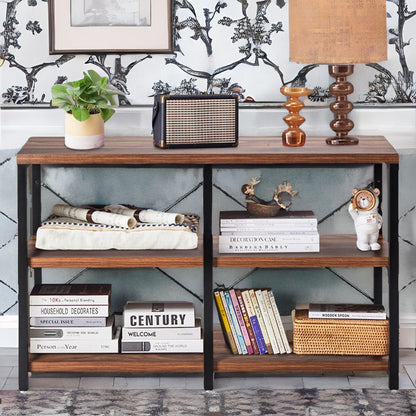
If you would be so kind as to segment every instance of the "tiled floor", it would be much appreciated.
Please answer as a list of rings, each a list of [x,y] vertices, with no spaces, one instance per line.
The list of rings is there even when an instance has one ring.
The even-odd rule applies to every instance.
[[[220,377],[215,379],[214,389],[255,388],[288,389],[311,388],[325,389],[372,388],[388,389],[388,378],[387,373],[381,372],[376,373],[370,372],[368,373],[345,373],[328,376],[322,375],[306,376],[258,377],[236,378]],[[132,389],[155,388],[180,389],[203,389],[203,377],[92,377],[49,375],[35,375],[30,378],[29,388],[33,390],[62,389]],[[0,390],[18,390],[18,361],[16,349],[0,349]],[[416,350],[402,349],[400,353],[400,389],[416,389]]]

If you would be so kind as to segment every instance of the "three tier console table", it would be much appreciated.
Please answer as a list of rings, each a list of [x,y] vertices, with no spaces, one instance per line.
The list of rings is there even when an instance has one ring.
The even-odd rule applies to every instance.
[[[29,373],[143,374],[204,373],[204,389],[214,389],[215,373],[291,373],[349,371],[389,371],[389,388],[398,389],[399,343],[398,260],[398,176],[399,156],[386,139],[380,136],[362,136],[357,146],[327,146],[324,137],[308,137],[305,147],[283,148],[280,137],[243,137],[236,148],[168,149],[155,148],[151,137],[107,137],[103,148],[90,151],[76,151],[66,148],[62,137],[31,137],[17,154],[18,174],[18,235],[19,335],[19,388],[26,391],[29,387]],[[33,269],[34,283],[42,283],[42,268],[71,268],[75,267],[106,268],[181,267],[203,267],[204,354],[105,354],[39,354],[28,354],[29,332],[29,270]],[[362,356],[299,355],[293,354],[252,356],[233,355],[226,349],[221,332],[213,326],[213,271],[214,267],[303,268],[347,267],[374,269],[374,303],[382,303],[382,269],[387,267],[389,284],[390,353],[384,357]],[[212,215],[212,173],[214,168],[295,166],[304,167],[347,167],[357,165],[374,165],[374,178],[379,187],[386,178],[388,210],[383,231],[387,231],[388,239],[383,237],[381,250],[376,252],[359,252],[355,246],[355,235],[321,235],[320,253],[249,254],[218,254],[218,238],[212,235]],[[36,231],[41,222],[41,168],[48,165],[59,167],[168,167],[174,169],[180,167],[195,167],[203,169],[203,235],[196,250],[171,250],[42,251],[35,248]],[[31,199],[28,194],[30,183]]]

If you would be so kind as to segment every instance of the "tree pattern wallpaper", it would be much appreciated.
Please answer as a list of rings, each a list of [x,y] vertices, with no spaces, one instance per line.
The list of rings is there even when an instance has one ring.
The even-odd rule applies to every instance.
[[[56,83],[82,76],[83,66],[95,66],[107,75],[113,85],[125,92],[121,105],[150,104],[154,94],[163,93],[190,94],[204,92],[239,94],[241,101],[280,102],[284,100],[278,91],[281,85],[308,73],[307,84],[314,92],[310,97],[311,102],[321,102],[329,98],[327,69],[323,66],[304,67],[289,61],[288,40],[288,5],[286,0],[264,0],[260,1],[238,0],[218,1],[174,0],[173,26],[174,53],[167,55],[146,54],[134,55],[103,54],[99,55],[48,55],[48,7],[46,0],[2,0],[0,4],[4,15],[1,50],[1,55],[5,61],[1,99],[2,105],[45,104],[50,103],[50,88],[51,80]],[[387,18],[389,53],[389,61],[358,66],[353,100],[358,103],[375,104],[407,104],[416,102],[416,89],[414,81],[414,70],[416,54],[414,37],[416,6],[412,1],[398,0],[387,0]]]
[[[170,54],[49,54],[48,0],[0,0],[0,13],[3,23],[0,33],[0,58],[4,61],[0,69],[0,109],[50,108],[50,89],[53,84],[81,78],[84,70],[93,69],[108,76],[110,83],[125,93],[120,102],[121,107],[152,106],[154,94],[167,93],[178,94],[213,93],[236,94],[245,106],[275,103],[279,106],[287,99],[279,92],[283,83],[304,83],[313,91],[306,104],[310,106],[326,104],[331,98],[328,91],[329,84],[333,82],[326,66],[300,65],[289,60],[288,0],[174,0],[173,27],[174,52]],[[387,0],[388,61],[355,66],[354,74],[350,78],[355,90],[350,99],[358,106],[414,106],[416,102],[414,71],[416,64],[416,2],[412,0]],[[284,179],[290,178],[301,196],[297,201],[297,209],[310,209],[309,201],[313,201],[323,233],[336,229],[339,216],[349,216],[344,212],[351,190],[344,171],[331,172],[323,168],[317,173],[296,170],[232,171],[226,169],[214,177],[214,193],[215,215],[222,209],[242,209],[245,201],[240,193],[241,178],[263,176],[261,193],[273,188]],[[17,228],[15,187],[16,179],[15,154],[20,149],[2,149],[0,144],[0,264],[9,266],[0,268],[0,315],[17,315]],[[198,207],[201,197],[201,172],[180,173],[168,178],[173,182],[166,185],[167,174],[141,171],[138,181],[121,172],[113,176],[113,189],[118,190],[120,180],[126,181],[132,189],[160,189],[160,193],[147,195],[147,200],[133,201],[158,209],[184,209],[184,201]],[[282,294],[285,314],[296,300],[291,294],[301,291],[317,298],[321,294],[319,287],[329,288],[332,294],[339,293],[341,302],[346,285],[353,301],[371,301],[371,279],[361,275],[353,276],[351,271],[327,270],[305,271],[305,277],[298,279],[299,271],[291,270],[283,271],[278,280],[288,291]],[[43,172],[42,195],[46,195],[45,207],[57,203],[83,204],[93,192],[96,203],[106,203],[104,176],[99,171],[87,182],[86,172],[57,172],[53,168]],[[414,296],[416,287],[415,226],[415,202],[413,193],[401,194],[400,239],[400,277],[401,309],[405,305],[406,312],[415,313]],[[194,271],[169,272],[151,269],[143,275],[144,287],[150,287],[147,297],[160,293],[156,281],[171,294],[184,293],[201,308],[202,278],[195,279]],[[276,284],[275,271],[259,270],[234,271],[230,269],[213,279],[218,284],[242,282],[248,286]],[[137,277],[134,270],[114,271],[100,271],[100,280],[108,284],[119,278],[113,298],[121,304],[124,294],[131,292]],[[68,282],[97,279],[92,270],[54,270],[51,278]],[[372,169],[362,171],[351,169],[347,178],[367,186],[372,180]],[[415,155],[407,155],[401,162],[401,172],[414,172]],[[325,187],[334,195],[329,205],[326,200],[316,198],[315,189]],[[401,189],[414,189],[412,173],[401,177]],[[84,194],[77,194],[75,183],[85,182]],[[339,228],[339,232],[348,232],[348,218]],[[171,194],[162,191],[168,186]]]

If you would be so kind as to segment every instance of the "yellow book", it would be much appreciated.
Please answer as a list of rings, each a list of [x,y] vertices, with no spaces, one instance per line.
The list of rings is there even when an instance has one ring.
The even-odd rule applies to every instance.
[[[219,291],[214,291],[214,293],[217,309],[219,316],[221,325],[227,342],[233,354],[239,354],[233,337],[228,319],[221,298]]]

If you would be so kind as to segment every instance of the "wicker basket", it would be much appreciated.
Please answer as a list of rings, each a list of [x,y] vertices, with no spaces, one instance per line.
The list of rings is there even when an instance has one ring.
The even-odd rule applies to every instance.
[[[362,320],[356,319],[352,320],[340,319],[309,319],[307,310],[297,310],[292,313],[293,317],[293,352],[297,354],[349,355],[385,355],[389,353],[389,324],[388,320]]]

